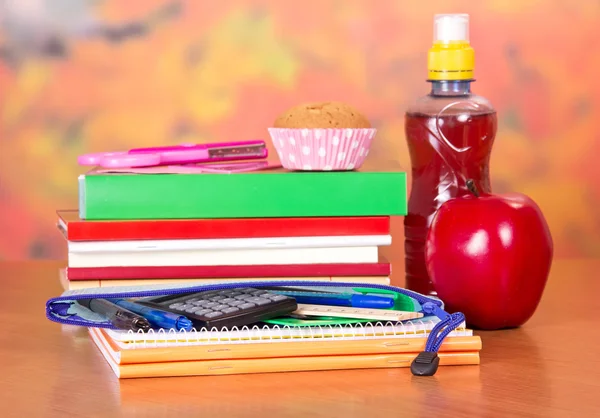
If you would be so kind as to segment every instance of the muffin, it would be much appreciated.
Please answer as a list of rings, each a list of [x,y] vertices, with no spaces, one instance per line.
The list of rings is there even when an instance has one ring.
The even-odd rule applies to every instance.
[[[319,102],[301,104],[288,109],[276,118],[272,127],[268,130],[283,167],[293,170],[316,171],[351,170],[359,168],[367,157],[371,143],[376,131],[371,125],[367,117],[350,105],[342,102]]]

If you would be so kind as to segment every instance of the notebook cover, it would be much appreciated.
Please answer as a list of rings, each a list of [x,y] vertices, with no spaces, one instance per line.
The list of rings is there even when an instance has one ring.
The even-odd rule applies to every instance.
[[[118,364],[114,354],[106,340],[99,334],[92,330],[90,334],[94,342],[117,377],[122,378],[165,377],[209,375],[223,375],[261,373],[303,371],[357,369],[390,368],[409,367],[418,353],[400,353],[344,355],[300,356],[280,358],[261,358],[218,360],[200,360],[156,362],[136,364]],[[450,365],[475,365],[480,363],[479,350],[469,352],[442,352],[438,354],[441,366]]]
[[[79,216],[83,219],[93,220],[130,219],[245,218],[324,217],[366,216],[404,216],[407,210],[407,194],[406,173],[395,163],[372,163],[357,171],[331,172],[293,172],[282,169],[260,172],[221,174],[91,174],[79,176]]]
[[[294,218],[246,218],[216,219],[167,219],[95,221],[81,219],[77,210],[57,210],[59,228],[69,241],[151,240],[168,239],[200,239],[282,237],[383,235],[390,234],[390,218],[386,216],[376,217],[316,217]]]
[[[113,353],[117,363],[122,364],[162,362],[176,361],[233,359],[248,358],[264,358],[306,356],[346,355],[400,353],[419,353],[425,349],[426,337],[383,337],[321,341],[287,341],[278,343],[275,350],[272,342],[231,343],[193,344],[183,342],[176,344],[159,344],[148,343],[147,346],[122,343],[113,340],[104,330],[90,328],[90,332],[94,333],[106,343],[108,349]],[[480,351],[482,345],[480,336],[446,337],[438,352]]]
[[[243,265],[221,266],[141,266],[127,267],[123,266],[115,267],[67,267],[68,280],[99,280],[122,279],[179,279],[188,278],[192,279],[209,278],[241,278],[264,277],[309,277],[330,276],[334,277],[347,276],[389,276],[391,272],[391,264],[381,257],[379,263],[353,263],[277,265]]]

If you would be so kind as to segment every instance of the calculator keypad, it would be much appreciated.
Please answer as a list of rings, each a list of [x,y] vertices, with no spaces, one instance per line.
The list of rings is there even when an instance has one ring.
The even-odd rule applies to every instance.
[[[225,314],[246,310],[259,306],[263,306],[287,299],[286,296],[270,293],[264,290],[248,289],[233,290],[227,290],[210,292],[206,292],[199,297],[195,296],[169,305],[170,309],[180,312],[183,314],[192,313],[199,317],[212,318]]]
[[[253,288],[236,288],[226,290],[201,292],[183,296],[163,297],[153,303],[160,305],[172,312],[179,313],[198,323],[214,323],[216,319],[224,323],[227,319],[235,319],[234,322],[243,323],[243,316],[250,316],[255,319],[257,318],[266,319],[273,317],[275,313],[282,315],[293,312],[297,307],[295,299],[267,291]]]

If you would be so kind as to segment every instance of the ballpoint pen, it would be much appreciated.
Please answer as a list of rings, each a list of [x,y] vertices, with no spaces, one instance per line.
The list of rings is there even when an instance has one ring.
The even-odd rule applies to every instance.
[[[151,326],[147,319],[139,315],[113,303],[105,299],[80,299],[78,303],[96,313],[106,316],[111,323],[116,327],[120,329],[139,331],[149,331]]]
[[[145,318],[154,326],[167,329],[171,329],[191,331],[193,326],[192,322],[187,318],[185,316],[142,305],[132,301],[121,299],[111,299],[115,304],[143,316]]]
[[[295,298],[298,303],[305,304],[313,304],[351,307],[377,309],[388,309],[394,307],[394,301],[391,297],[368,295],[347,293],[291,291],[283,290],[270,290],[276,293]]]

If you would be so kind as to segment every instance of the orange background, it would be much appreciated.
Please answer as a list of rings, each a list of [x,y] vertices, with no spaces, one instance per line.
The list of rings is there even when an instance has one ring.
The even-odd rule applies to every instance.
[[[471,14],[471,42],[476,52],[476,92],[490,99],[498,111],[499,127],[491,164],[493,190],[500,192],[511,190],[527,193],[541,206],[552,229],[556,257],[600,256],[600,2],[521,0],[403,2],[399,1],[306,0],[299,2],[273,0],[168,2],[164,0],[122,1],[19,0],[0,4],[0,259],[65,258],[67,249],[55,226],[55,209],[77,207],[76,177],[85,170],[77,166],[76,157],[82,153],[175,143],[268,138],[266,129],[280,111],[301,101],[340,100],[350,102],[367,114],[379,131],[369,159],[397,158],[408,171],[409,163],[403,129],[403,112],[411,101],[427,92],[426,54],[432,40],[432,18],[435,13],[461,12]],[[384,252],[400,264],[403,246],[401,219],[394,219],[394,246]]]

